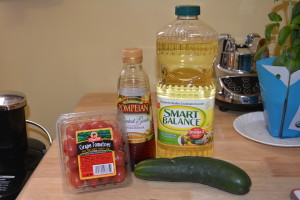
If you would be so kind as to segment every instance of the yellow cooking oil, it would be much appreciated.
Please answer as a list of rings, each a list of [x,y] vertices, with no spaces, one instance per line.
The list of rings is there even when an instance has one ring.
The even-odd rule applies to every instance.
[[[160,74],[159,81],[157,85],[158,107],[158,130],[157,153],[157,157],[171,158],[181,156],[200,156],[211,157],[213,154],[213,125],[214,111],[215,85],[213,79],[213,63],[217,53],[218,44],[216,38],[208,39],[207,37],[205,41],[198,40],[185,42],[183,41],[170,40],[166,37],[161,37],[157,39],[157,56],[160,68]]]

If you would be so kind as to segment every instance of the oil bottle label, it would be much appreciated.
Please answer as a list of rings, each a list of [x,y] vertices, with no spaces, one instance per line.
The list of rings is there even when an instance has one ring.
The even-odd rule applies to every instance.
[[[213,127],[214,105],[214,98],[209,99],[205,100],[179,100],[160,98],[159,96],[158,101],[158,140],[163,143],[172,145],[193,146],[205,145],[211,143],[213,139]]]
[[[151,103],[150,97],[144,96],[124,96],[120,95],[119,98],[118,106],[118,110],[124,113],[126,124],[126,128],[128,135],[128,139],[129,143],[140,143],[145,142],[153,138],[154,134],[152,114]]]

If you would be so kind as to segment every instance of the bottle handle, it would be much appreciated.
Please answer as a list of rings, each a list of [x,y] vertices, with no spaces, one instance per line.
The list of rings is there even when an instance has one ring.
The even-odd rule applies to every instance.
[[[25,120],[26,123],[33,125],[43,130],[43,131],[47,136],[49,140],[50,145],[52,145],[53,141],[50,134],[49,133],[44,127],[37,123],[29,120]]]

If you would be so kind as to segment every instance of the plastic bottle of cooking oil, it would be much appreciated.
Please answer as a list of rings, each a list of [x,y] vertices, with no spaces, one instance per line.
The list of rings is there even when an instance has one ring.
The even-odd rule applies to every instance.
[[[215,87],[213,80],[213,65],[217,52],[218,45],[217,40],[218,35],[213,29],[199,20],[200,10],[200,6],[176,6],[175,11],[177,19],[158,32],[157,37],[157,56],[160,67],[160,78],[157,86],[158,104],[158,128],[157,157],[165,157],[170,158],[180,156],[212,156],[213,152],[213,127],[214,109]]]
[[[151,104],[151,95],[148,77],[142,66],[143,57],[141,48],[126,48],[122,50],[123,60],[123,68],[120,75],[118,83],[118,101],[117,105],[119,111],[124,113],[126,124],[130,154],[131,166],[133,170],[135,166],[138,162],[147,159],[154,158],[156,152],[155,137],[153,123],[153,116]]]

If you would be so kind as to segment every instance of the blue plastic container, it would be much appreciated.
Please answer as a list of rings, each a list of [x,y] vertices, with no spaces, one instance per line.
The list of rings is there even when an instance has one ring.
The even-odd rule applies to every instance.
[[[264,115],[268,130],[270,134],[274,137],[281,138],[285,138],[300,137],[300,70],[297,71],[290,75],[290,74],[286,67],[272,66],[273,61],[276,57],[264,59],[256,62],[260,87],[264,109]]]

